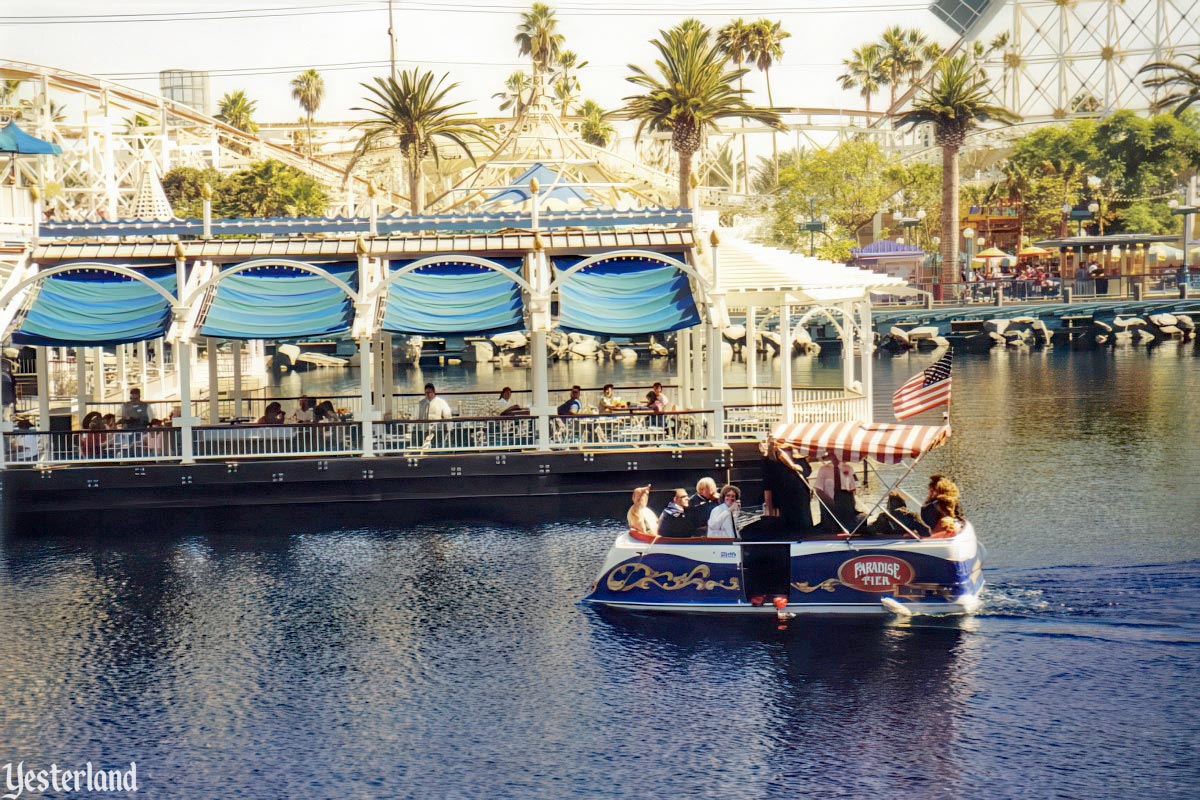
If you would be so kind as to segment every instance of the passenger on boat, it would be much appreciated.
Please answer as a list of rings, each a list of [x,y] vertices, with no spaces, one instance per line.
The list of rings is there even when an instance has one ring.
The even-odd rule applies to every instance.
[[[955,496],[943,494],[934,498],[932,505],[938,515],[938,520],[930,534],[930,538],[949,538],[958,534],[962,529],[963,519]]]
[[[166,453],[166,443],[165,434],[163,430],[163,422],[158,419],[152,419],[146,433],[142,435],[141,448],[146,455],[160,455]]]
[[[281,425],[285,423],[286,417],[281,405],[278,401],[273,401],[266,406],[263,416],[258,419],[257,423],[261,425]]]
[[[827,462],[817,471],[815,490],[828,507],[834,506],[836,491],[841,490],[854,494],[858,488],[858,480],[850,463],[841,461],[834,452],[830,451],[827,455]]]
[[[331,401],[325,400],[317,403],[313,409],[313,421],[317,423],[331,423],[341,421],[341,418],[335,409]]]
[[[604,385],[601,396],[599,399],[599,407],[601,412],[608,413],[625,405],[613,394],[614,386],[610,383]]]
[[[436,389],[432,383],[427,383],[424,387],[425,398],[419,402],[417,418],[423,420],[450,420],[453,415],[449,404],[443,399],[437,396]]]
[[[98,411],[93,411],[86,414],[80,424],[80,430],[87,431],[92,430],[92,423],[96,420],[102,420],[102,415]]]
[[[89,431],[83,434],[80,441],[80,454],[85,457],[99,457],[103,455],[107,444],[109,435],[102,418],[98,416],[92,420]]]
[[[740,489],[733,485],[726,485],[721,491],[722,503],[713,507],[709,517],[707,532],[707,538],[737,538],[736,514],[740,511]]]
[[[940,514],[934,502],[938,496],[948,496],[954,499],[954,509],[959,520],[966,520],[959,499],[959,490],[955,483],[945,476],[938,474],[930,475],[927,499],[921,510],[921,519],[931,530],[936,527],[941,518]]]
[[[910,532],[926,538],[930,533],[930,528],[925,524],[917,513],[908,508],[903,495],[897,491],[891,491],[887,496],[886,510],[878,515],[868,528],[873,535],[890,537],[899,536],[906,536]]]
[[[652,411],[661,412],[666,410],[661,397],[653,391],[649,391],[646,396],[646,401],[645,408]]]
[[[810,531],[814,528],[811,509],[812,489],[808,479],[813,471],[806,458],[793,459],[788,451],[779,447],[778,442],[769,437],[764,447],[765,457],[762,463],[765,515],[769,517],[779,517],[788,531],[801,532]]]
[[[687,518],[687,513],[689,498],[685,488],[676,488],[672,500],[663,511],[658,520],[659,534],[664,537],[681,538],[687,538],[693,536],[693,530]]]
[[[693,531],[692,535],[702,537],[707,535],[708,519],[713,508],[720,503],[717,491],[717,484],[711,477],[705,477],[698,481],[696,487],[696,493],[690,497],[687,512],[687,519]]]
[[[493,401],[489,409],[492,416],[514,416],[528,413],[528,410],[512,400],[512,389],[506,385],[502,389],[497,399]]]
[[[298,408],[293,415],[293,422],[300,424],[313,423],[315,419],[314,415],[315,405],[312,399],[308,396],[302,395],[298,401]]]
[[[581,388],[577,385],[571,387],[569,399],[557,407],[556,412],[558,416],[577,415],[582,412],[582,404],[580,398]]]
[[[652,389],[658,399],[662,405],[662,409],[666,410],[670,409],[669,400],[666,394],[664,393],[662,384],[660,382],[656,382],[652,385]]]
[[[638,487],[633,490],[632,497],[633,503],[627,514],[627,520],[631,530],[652,536],[659,536],[658,520],[648,506],[648,502],[650,490],[650,485]]]
[[[126,429],[143,429],[149,426],[150,414],[149,406],[141,400],[141,393],[139,388],[131,388],[129,394],[129,401],[122,405],[120,424]]]
[[[118,421],[115,415],[110,413],[103,416],[102,419],[106,430],[117,430],[119,426]]]
[[[32,431],[33,427],[31,422],[27,419],[20,419],[16,423],[17,434],[9,437],[10,449],[9,458],[15,461],[33,461],[37,459],[39,452],[37,435]]]

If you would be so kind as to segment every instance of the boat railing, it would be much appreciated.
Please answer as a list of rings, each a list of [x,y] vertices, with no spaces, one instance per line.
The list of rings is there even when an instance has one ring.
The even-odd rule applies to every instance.
[[[394,420],[374,423],[375,450],[382,454],[419,454],[530,450],[537,448],[537,420],[531,416],[481,417],[457,417],[447,420]]]
[[[123,462],[146,462],[178,460],[181,456],[181,429],[166,427],[156,427],[141,430],[87,431],[45,431],[21,430],[5,433],[5,458],[9,465],[42,465],[85,464]]]
[[[287,455],[358,455],[362,453],[362,425],[355,423],[199,426],[193,429],[193,450],[195,459],[217,459],[271,457]]]
[[[607,447],[624,447],[642,445],[693,445],[709,443],[713,438],[712,412],[705,410],[672,411],[633,410],[602,414],[555,415],[550,418],[551,448],[556,449]]]

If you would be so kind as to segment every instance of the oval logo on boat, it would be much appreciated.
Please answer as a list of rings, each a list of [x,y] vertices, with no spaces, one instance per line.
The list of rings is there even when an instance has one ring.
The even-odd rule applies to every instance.
[[[915,570],[908,562],[895,557],[884,555],[866,555],[852,558],[844,562],[839,569],[838,578],[844,586],[862,591],[881,593],[892,592],[898,587],[912,582],[915,576]]]

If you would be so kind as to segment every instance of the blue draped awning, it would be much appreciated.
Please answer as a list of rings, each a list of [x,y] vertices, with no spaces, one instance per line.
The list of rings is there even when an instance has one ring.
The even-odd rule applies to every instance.
[[[322,276],[285,265],[269,265],[237,273],[223,279],[217,284],[211,304],[199,322],[201,335],[230,339],[293,339],[344,332],[350,328],[353,317],[353,303],[343,290]],[[346,283],[357,291],[357,267],[355,262],[313,264]]]
[[[170,303],[151,287],[139,281],[97,268],[80,270],[50,276],[35,287],[36,295],[28,312],[11,338],[15,345],[66,346],[103,346],[145,341],[163,336],[171,322]],[[176,287],[175,266],[139,267],[137,271],[174,295]]]
[[[559,290],[559,327],[565,330],[597,334],[629,335],[670,331],[695,326],[701,321],[686,273],[674,265],[646,257],[617,256],[588,266],[566,278]],[[582,256],[554,257],[554,265],[559,274],[583,260]]]
[[[524,325],[521,286],[504,272],[456,260],[450,255],[446,261],[424,266],[395,277],[389,285],[382,328],[389,332],[416,334],[494,333],[522,329]],[[520,258],[498,258],[488,260],[519,275],[522,262]],[[401,269],[414,261],[392,261],[393,270]]]

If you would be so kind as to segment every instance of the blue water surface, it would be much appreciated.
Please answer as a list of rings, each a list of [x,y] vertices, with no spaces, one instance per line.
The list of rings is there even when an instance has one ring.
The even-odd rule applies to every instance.
[[[973,618],[861,622],[736,620],[604,612],[578,606],[619,526],[612,520],[580,518],[521,528],[467,521],[406,527],[354,527],[311,512],[273,514],[215,531],[201,513],[135,529],[103,516],[79,519],[76,532],[7,531],[0,541],[0,782],[4,764],[137,766],[142,793],[152,798],[468,798],[1117,797],[1192,798],[1198,794],[1200,623],[1199,357],[1189,345],[1101,352],[996,352],[955,361],[954,438],[924,466],[954,475],[988,553],[986,610]],[[928,353],[875,360],[880,417],[892,388],[932,360]],[[487,374],[436,373],[448,385],[519,383],[514,372]],[[797,370],[837,381],[837,364],[801,358]],[[648,363],[623,375],[635,380],[658,374]]]

